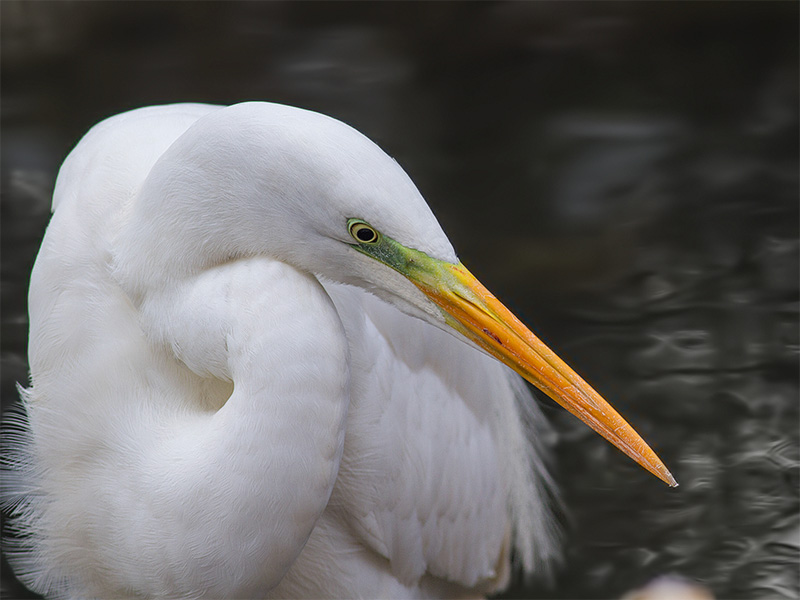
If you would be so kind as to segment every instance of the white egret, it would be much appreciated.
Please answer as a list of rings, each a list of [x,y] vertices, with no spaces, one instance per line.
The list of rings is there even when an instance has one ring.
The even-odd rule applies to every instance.
[[[3,496],[21,538],[9,552],[18,576],[33,589],[52,597],[403,597],[472,595],[500,589],[507,583],[512,548],[529,571],[554,553],[544,469],[527,435],[523,412],[534,409],[520,379],[488,354],[528,379],[657,476],[675,485],[664,465],[634,431],[596,392],[554,355],[465,269],[418,191],[401,167],[359,132],[327,116],[277,104],[247,103],[232,106],[180,105],[144,108],[113,117],[95,126],[65,160],[56,182],[52,218],[32,274],[29,302],[31,386],[23,392],[24,410],[9,426]]]

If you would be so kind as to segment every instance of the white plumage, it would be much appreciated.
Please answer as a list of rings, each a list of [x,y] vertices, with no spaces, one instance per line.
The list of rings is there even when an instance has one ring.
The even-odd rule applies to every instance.
[[[474,334],[452,333],[453,322],[413,272],[421,264],[454,266],[457,255],[403,169],[359,133],[322,115],[274,104],[248,103],[229,107],[178,105],[140,109],[108,119],[91,130],[64,162],[53,197],[54,214],[32,274],[30,294],[30,387],[23,394],[25,411],[7,425],[8,470],[3,477],[3,496],[21,540],[9,544],[9,556],[23,582],[49,597],[406,597],[471,595],[501,589],[508,581],[510,555],[515,550],[526,570],[542,569],[558,554],[548,499],[549,480],[527,423],[542,421],[520,379],[504,366],[463,342],[463,334],[487,350]],[[388,259],[354,237],[353,218],[367,222],[397,254]]]

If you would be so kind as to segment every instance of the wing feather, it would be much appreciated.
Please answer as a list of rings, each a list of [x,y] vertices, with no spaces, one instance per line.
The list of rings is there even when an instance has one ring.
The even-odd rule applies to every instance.
[[[395,578],[410,586],[427,574],[466,586],[503,584],[509,572],[511,530],[516,531],[516,546],[526,570],[540,569],[557,554],[547,489],[550,483],[542,458],[541,438],[533,447],[523,421],[541,423],[542,418],[524,384],[502,365],[446,333],[406,315],[362,290],[336,284],[326,284],[344,323],[351,350],[352,395],[342,465],[330,504],[345,514],[349,525],[363,543],[388,560]],[[520,404],[526,404],[524,416]]]

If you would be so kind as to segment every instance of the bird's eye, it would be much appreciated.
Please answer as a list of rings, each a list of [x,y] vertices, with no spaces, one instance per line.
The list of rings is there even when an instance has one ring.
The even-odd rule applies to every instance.
[[[372,244],[378,241],[380,236],[376,230],[366,223],[356,219],[351,219],[348,226],[350,234],[357,242],[368,244]]]

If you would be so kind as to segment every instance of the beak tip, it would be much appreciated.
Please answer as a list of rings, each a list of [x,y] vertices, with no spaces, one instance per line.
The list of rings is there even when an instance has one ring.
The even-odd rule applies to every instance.
[[[666,469],[662,463],[661,467],[656,474],[661,480],[668,484],[670,488],[675,488],[679,486],[679,484],[669,470]]]

